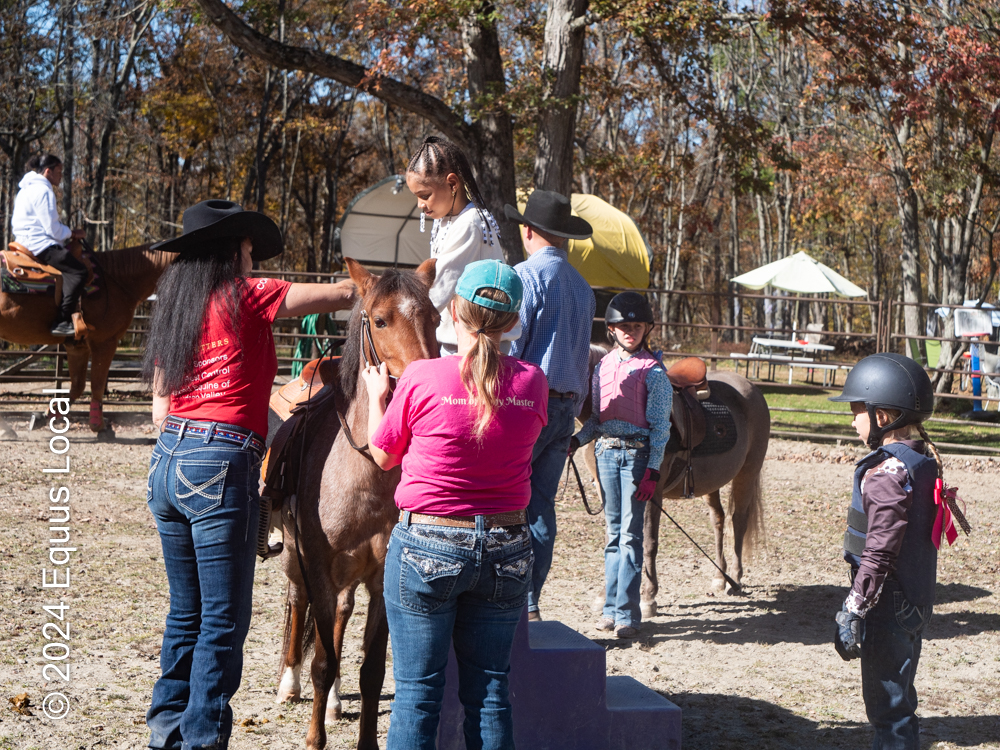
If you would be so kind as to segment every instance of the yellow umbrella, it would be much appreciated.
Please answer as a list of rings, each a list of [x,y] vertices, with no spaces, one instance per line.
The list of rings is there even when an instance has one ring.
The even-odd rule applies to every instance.
[[[570,262],[591,286],[602,286],[632,288],[649,288],[650,252],[635,222],[627,215],[596,196],[585,194],[571,194],[572,213],[588,221],[594,229],[594,235],[588,240],[569,240],[567,247]],[[519,194],[518,208],[523,214],[527,199],[527,194]]]

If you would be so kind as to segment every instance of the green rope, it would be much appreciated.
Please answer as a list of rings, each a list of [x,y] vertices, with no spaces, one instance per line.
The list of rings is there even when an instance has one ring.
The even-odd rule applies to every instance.
[[[291,374],[293,378],[298,377],[301,373],[306,363],[314,358],[312,346],[316,345],[321,352],[328,343],[327,339],[315,339],[303,338],[297,342],[294,354],[295,359],[292,363]],[[311,314],[303,317],[299,328],[301,334],[316,335],[320,314]],[[333,328],[334,322],[332,315],[325,313],[325,331],[329,331]]]

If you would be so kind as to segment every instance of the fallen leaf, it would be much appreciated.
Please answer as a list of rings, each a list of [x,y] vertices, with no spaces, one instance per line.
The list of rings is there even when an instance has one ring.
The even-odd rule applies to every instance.
[[[31,705],[29,694],[25,692],[13,697],[8,698],[13,710],[17,713],[26,716],[32,716],[33,714],[29,709]]]

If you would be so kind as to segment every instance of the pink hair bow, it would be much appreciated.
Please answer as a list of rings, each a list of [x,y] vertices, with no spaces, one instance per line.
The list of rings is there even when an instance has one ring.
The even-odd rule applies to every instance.
[[[953,544],[959,535],[954,522],[956,518],[966,535],[970,534],[971,528],[958,506],[957,487],[948,487],[944,485],[942,479],[938,478],[935,483],[934,499],[937,506],[937,513],[932,530],[932,540],[936,548],[940,549],[942,537],[946,537],[949,545]]]

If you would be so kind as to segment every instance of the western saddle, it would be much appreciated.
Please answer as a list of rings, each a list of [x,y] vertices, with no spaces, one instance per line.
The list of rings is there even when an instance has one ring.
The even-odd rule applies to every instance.
[[[693,450],[703,442],[706,436],[706,416],[700,402],[708,399],[711,394],[707,376],[707,368],[703,359],[696,357],[688,357],[678,361],[666,370],[674,392],[671,414],[671,423],[676,428],[680,441],[680,450],[685,453],[685,465],[683,473],[684,491],[684,498],[693,497]]]
[[[54,301],[57,309],[62,299],[62,274],[59,269],[39,262],[28,248],[16,242],[9,242],[7,251],[1,251],[10,274],[19,281],[30,282],[54,283]],[[83,253],[81,244],[77,240],[67,246],[75,257],[83,262],[89,272],[85,284],[91,284],[95,276],[92,261]],[[90,329],[85,322],[81,310],[72,314],[75,339],[86,338]]]

